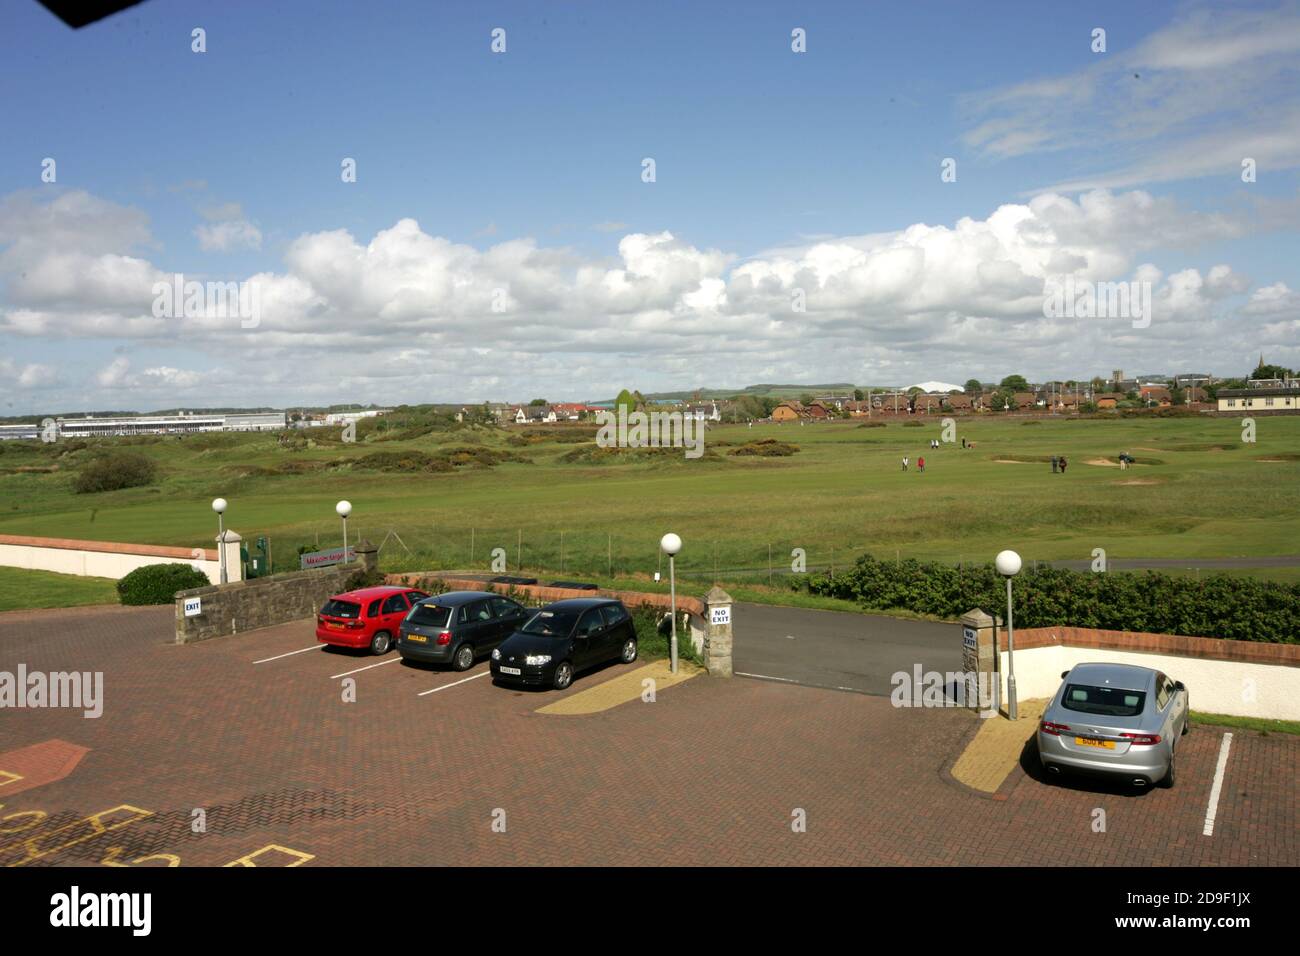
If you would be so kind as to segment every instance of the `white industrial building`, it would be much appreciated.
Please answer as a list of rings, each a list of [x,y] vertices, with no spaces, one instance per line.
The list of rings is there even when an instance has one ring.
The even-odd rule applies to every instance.
[[[150,434],[178,434],[202,432],[239,431],[277,431],[286,428],[286,416],[284,412],[254,412],[248,413],[213,414],[183,413],[175,415],[93,416],[82,418],[61,418],[56,420],[59,438],[116,436]],[[0,438],[40,438],[40,425],[23,425],[0,426]]]

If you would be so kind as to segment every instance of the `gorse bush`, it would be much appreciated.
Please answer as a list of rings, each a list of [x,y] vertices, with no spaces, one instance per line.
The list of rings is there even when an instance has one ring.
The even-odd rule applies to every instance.
[[[1282,643],[1297,643],[1297,622],[1300,618],[1300,586],[1219,575],[1190,579],[1152,572],[1115,574],[1071,571],[1042,565],[1024,570],[1014,580],[1014,622],[1021,627],[1072,626]],[[899,562],[878,561],[866,554],[851,569],[832,576],[822,572],[807,578],[810,593],[852,600],[869,609],[903,609],[952,619],[976,607],[1001,617],[1005,608],[1005,582],[992,565],[959,567],[910,559]]]
[[[120,603],[124,605],[159,605],[172,603],[177,591],[209,586],[210,582],[207,575],[186,564],[176,563],[146,565],[131,572],[119,580],[116,585]]]
[[[138,453],[117,451],[95,458],[86,464],[73,480],[73,490],[77,493],[95,493],[148,485],[156,479],[157,466],[153,459]]]

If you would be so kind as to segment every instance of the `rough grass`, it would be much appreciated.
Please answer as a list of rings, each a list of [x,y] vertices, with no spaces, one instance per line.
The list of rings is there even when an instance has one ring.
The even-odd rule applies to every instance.
[[[216,496],[229,498],[228,526],[250,539],[269,534],[277,567],[296,565],[296,547],[336,544],[342,534],[333,504],[344,497],[353,502],[348,535],[382,542],[394,530],[380,557],[387,570],[488,567],[494,547],[505,551],[510,565],[589,577],[651,573],[661,565],[657,542],[668,529],[681,533],[686,545],[676,564],[680,579],[705,588],[714,580],[752,580],[772,555],[776,575],[790,573],[792,549],[802,548],[810,565],[847,564],[860,553],[952,561],[984,561],[1009,546],[1029,560],[1087,559],[1098,546],[1112,558],[1288,555],[1300,551],[1300,511],[1294,504],[1300,481],[1300,417],[1274,416],[1238,454],[1240,422],[1226,418],[1045,419],[1038,428],[1023,428],[1015,417],[957,417],[957,442],[932,451],[928,439],[942,437],[939,414],[913,427],[858,427],[862,422],[717,427],[707,430],[705,459],[685,459],[682,449],[610,451],[570,439],[579,429],[554,429],[565,438],[537,440],[539,426],[435,428],[410,441],[384,440],[358,429],[357,443],[280,444],[276,435],[232,435],[230,446],[213,448],[193,435],[132,446],[158,462],[157,485],[75,497],[68,482],[81,463],[115,441],[92,441],[79,448],[9,441],[0,460],[0,532],[194,546],[210,544],[217,525],[208,503]],[[799,454],[778,459],[722,453],[760,441],[798,437]],[[1156,455],[1126,472],[1082,463],[1143,449]],[[416,463],[411,470],[365,467],[360,461],[377,453]],[[898,468],[902,454],[928,459],[924,476]],[[1047,462],[1053,454],[1066,454],[1074,468],[1053,476]],[[1289,568],[1251,573],[1286,578]],[[1159,485],[1123,484],[1157,475]],[[961,449],[962,436],[978,447]]]

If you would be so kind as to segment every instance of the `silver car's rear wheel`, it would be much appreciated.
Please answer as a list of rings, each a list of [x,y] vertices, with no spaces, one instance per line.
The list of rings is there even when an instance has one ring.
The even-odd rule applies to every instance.
[[[474,665],[474,652],[473,647],[467,644],[462,644],[457,650],[454,659],[454,666],[456,670],[463,671],[467,670]]]
[[[1171,751],[1170,758],[1166,774],[1159,783],[1161,787],[1167,789],[1173,788],[1175,784],[1175,756],[1173,751]]]

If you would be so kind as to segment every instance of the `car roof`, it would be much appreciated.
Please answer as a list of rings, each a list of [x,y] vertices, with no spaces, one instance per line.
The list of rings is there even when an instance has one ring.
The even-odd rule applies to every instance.
[[[331,600],[342,600],[365,601],[388,596],[392,594],[415,590],[404,586],[378,585],[341,593],[333,596]]]
[[[480,591],[451,591],[429,596],[418,603],[429,603],[438,606],[455,607],[485,598],[497,597],[501,596],[492,592]]]
[[[1148,690],[1152,686],[1157,672],[1152,669],[1135,665],[1106,663],[1081,663],[1076,665],[1069,671],[1069,680],[1074,681],[1086,682],[1096,685],[1106,684],[1123,690]]]
[[[616,599],[599,597],[590,598],[573,598],[560,600],[547,605],[541,609],[550,611],[565,610],[579,611],[598,606],[621,603]]]

